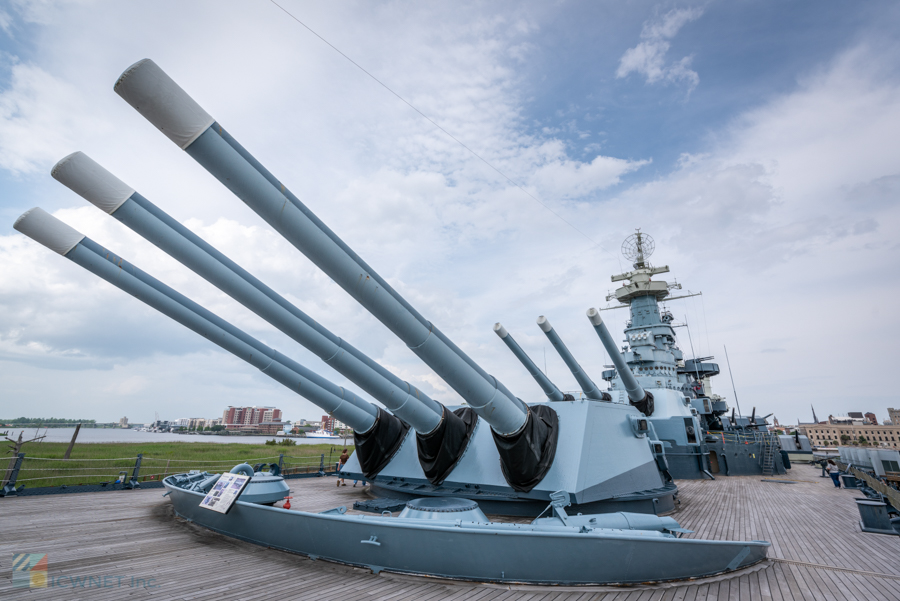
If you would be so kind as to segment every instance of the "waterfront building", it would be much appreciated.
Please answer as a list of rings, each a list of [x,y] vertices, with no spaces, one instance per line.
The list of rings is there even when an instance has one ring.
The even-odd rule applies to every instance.
[[[347,425],[340,421],[328,415],[323,415],[321,422],[321,429],[332,432],[342,430],[349,429]]]
[[[274,434],[283,429],[282,414],[281,409],[268,406],[260,407],[256,406],[242,407],[228,406],[224,411],[221,423],[230,431],[265,434]]]
[[[867,445],[875,447],[885,447],[893,449],[900,449],[900,425],[875,425],[864,423],[832,423],[826,424],[806,424],[800,427],[800,434],[805,434],[813,446],[823,446],[859,444],[863,438]]]
[[[827,424],[838,425],[859,425],[863,423],[863,418],[861,413],[852,412],[846,416],[838,415],[839,416],[829,415]]]

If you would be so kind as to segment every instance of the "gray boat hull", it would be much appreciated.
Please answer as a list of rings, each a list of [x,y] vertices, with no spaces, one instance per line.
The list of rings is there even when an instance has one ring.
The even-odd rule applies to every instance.
[[[571,528],[534,532],[526,525],[494,524],[490,527],[462,522],[426,523],[400,519],[330,513],[316,514],[263,506],[237,501],[227,516],[201,508],[202,494],[173,487],[167,481],[166,486],[177,515],[212,530],[253,543],[304,555],[372,569],[477,581],[558,584],[600,584],[649,582],[701,577],[746,567],[765,559],[769,543],[762,541],[709,541],[661,536],[657,533],[637,530],[605,530],[603,534],[579,532]]]

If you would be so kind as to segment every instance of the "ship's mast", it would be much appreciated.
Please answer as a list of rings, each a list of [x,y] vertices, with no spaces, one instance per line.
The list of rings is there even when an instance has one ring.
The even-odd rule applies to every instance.
[[[616,300],[630,307],[631,318],[624,332],[628,346],[623,348],[623,356],[642,385],[648,388],[664,387],[677,389],[682,386],[677,374],[678,368],[683,366],[683,354],[677,346],[672,324],[673,315],[659,308],[659,301],[669,296],[671,290],[681,288],[681,284],[652,279],[656,275],[669,272],[669,266],[654,267],[648,260],[655,249],[655,242],[651,236],[638,229],[631,235],[622,244],[622,254],[632,262],[633,270],[612,276],[611,282],[624,282],[622,286],[607,296],[607,301]],[[604,378],[611,382],[613,389],[620,387],[616,372],[604,372]]]
[[[669,272],[669,266],[654,267],[649,263],[648,259],[655,249],[655,243],[650,235],[641,232],[639,227],[635,233],[626,238],[622,246],[622,252],[625,257],[633,262],[633,270],[622,274],[612,276],[611,282],[631,280],[623,286],[607,296],[607,301],[615,299],[624,304],[631,304],[634,299],[645,296],[653,296],[656,301],[661,300],[666,297],[671,289],[680,289],[681,285],[677,283],[669,284],[664,281],[653,282],[651,278],[655,275]]]
[[[645,268],[644,247],[644,239],[645,235],[641,233],[640,228],[637,228],[636,231],[634,243],[636,254],[636,259],[633,266],[637,268]],[[652,254],[653,250],[655,247],[652,239],[648,235],[650,247],[648,254]]]

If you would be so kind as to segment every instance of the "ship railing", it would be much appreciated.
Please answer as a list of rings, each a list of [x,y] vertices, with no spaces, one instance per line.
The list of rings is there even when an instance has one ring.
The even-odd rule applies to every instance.
[[[718,431],[707,431],[707,435],[713,436],[722,440],[723,444],[759,444],[762,448],[758,455],[758,460],[759,464],[765,473],[774,469],[774,454],[780,450],[780,442],[775,434],[767,431],[757,431],[730,432]]]
[[[859,480],[865,482],[867,486],[873,489],[887,499],[894,508],[900,510],[900,491],[892,486],[890,480],[883,481],[873,474],[859,469],[851,465],[846,464],[837,459],[834,459],[835,463],[842,472],[851,474]]]
[[[252,458],[242,457],[229,448],[225,459],[222,452],[210,449],[210,458],[185,459],[143,456],[96,458],[91,459],[29,456],[22,452],[9,459],[0,487],[0,497],[5,496],[110,490],[162,487],[162,480],[170,475],[194,471],[214,473],[227,472],[239,463],[247,463],[264,471],[271,471],[270,466],[275,464],[285,478],[298,478],[336,474],[337,460],[341,450],[335,447],[323,454],[320,449],[311,449],[309,454],[282,454]]]
[[[736,432],[714,431],[706,431],[706,435],[712,436],[719,439],[724,443],[749,444],[757,443],[770,444],[778,444],[777,436],[773,433],[767,432]]]

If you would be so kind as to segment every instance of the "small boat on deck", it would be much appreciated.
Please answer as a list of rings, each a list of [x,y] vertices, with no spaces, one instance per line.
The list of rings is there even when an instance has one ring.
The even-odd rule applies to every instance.
[[[556,492],[545,516],[526,524],[490,522],[474,500],[459,498],[422,498],[410,500],[400,515],[349,515],[345,506],[314,514],[236,500],[224,514],[200,506],[207,493],[197,483],[211,480],[210,473],[172,475],[163,481],[178,516],[220,533],[250,542],[307,556],[371,569],[375,574],[383,570],[471,581],[566,585],[636,583],[678,580],[708,576],[744,568],[766,559],[770,543],[763,541],[725,541],[679,538],[685,532],[674,518],[634,513],[612,513],[569,516],[564,509],[569,505],[569,493]]]

